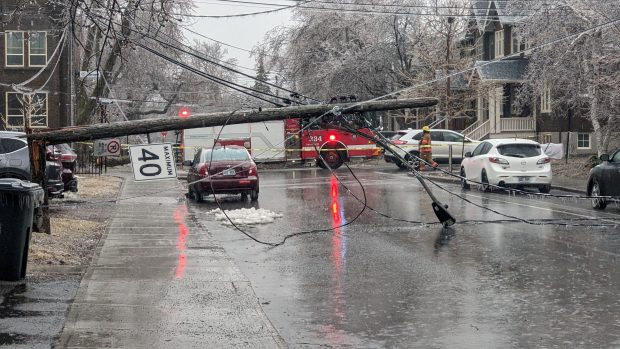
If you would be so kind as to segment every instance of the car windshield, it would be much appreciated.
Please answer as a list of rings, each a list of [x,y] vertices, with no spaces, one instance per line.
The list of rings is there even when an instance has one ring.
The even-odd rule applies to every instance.
[[[501,145],[497,147],[498,153],[504,156],[522,158],[533,157],[541,155],[541,150],[539,145],[535,144],[507,144],[505,145]]]
[[[207,149],[204,154],[204,162],[215,161],[245,161],[249,160],[248,152],[244,149],[236,148],[217,148],[211,151],[211,149]],[[211,159],[211,153],[213,154]]]

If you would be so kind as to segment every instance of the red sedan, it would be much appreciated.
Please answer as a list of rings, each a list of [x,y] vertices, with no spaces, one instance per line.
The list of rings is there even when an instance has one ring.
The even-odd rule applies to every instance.
[[[220,193],[227,194],[236,194],[241,193],[242,199],[246,199],[248,195],[252,201],[258,200],[259,190],[259,179],[256,165],[252,159],[246,148],[234,145],[226,145],[213,148],[202,148],[197,150],[193,161],[185,161],[183,165],[190,166],[187,177],[188,183],[188,196],[199,202],[203,201],[203,196],[206,194]]]

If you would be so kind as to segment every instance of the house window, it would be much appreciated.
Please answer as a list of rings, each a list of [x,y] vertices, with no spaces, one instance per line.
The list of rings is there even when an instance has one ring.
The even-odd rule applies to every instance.
[[[544,86],[542,91],[541,98],[541,112],[544,113],[550,113],[551,111],[551,96],[550,89]]]
[[[46,32],[29,32],[29,66],[38,67],[45,66],[47,61],[47,37]]]
[[[512,52],[510,53],[516,53],[522,51],[529,50],[532,46],[532,45],[531,41],[527,39],[519,38],[515,35],[512,38]]]
[[[48,112],[47,93],[24,94],[11,92],[6,92],[6,128],[24,128],[24,123],[25,115],[30,115],[30,125],[34,128],[40,128],[47,127],[48,123]]]
[[[500,58],[504,56],[504,30],[500,30],[495,32],[495,58]]]
[[[589,149],[591,148],[590,143],[590,134],[588,133],[578,133],[577,136],[577,148],[580,149]]]
[[[8,68],[12,66],[19,67],[24,66],[24,32],[11,31],[9,32],[5,32],[5,41],[6,45],[5,58],[5,63]]]

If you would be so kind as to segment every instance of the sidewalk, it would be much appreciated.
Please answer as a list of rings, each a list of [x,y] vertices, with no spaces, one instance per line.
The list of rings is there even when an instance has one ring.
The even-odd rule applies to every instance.
[[[264,314],[249,282],[219,244],[211,238],[210,233],[201,229],[187,209],[182,187],[176,179],[135,183],[129,172],[120,172],[127,178],[121,191],[121,200],[116,204],[107,233],[99,244],[97,254],[82,281],[58,344],[62,348],[214,348],[241,347],[264,348],[285,347],[284,342]],[[169,188],[177,190],[161,191]]]

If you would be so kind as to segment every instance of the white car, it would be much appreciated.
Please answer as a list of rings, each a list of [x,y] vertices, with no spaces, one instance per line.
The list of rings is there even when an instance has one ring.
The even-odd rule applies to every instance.
[[[462,189],[470,189],[470,181],[482,183],[482,187],[485,191],[489,189],[488,184],[506,187],[521,188],[526,187],[537,187],[541,193],[548,193],[551,187],[552,177],[550,158],[543,152],[539,143],[525,139],[510,138],[512,139],[493,139],[485,140],[476,147],[472,153],[466,153],[465,158],[462,162],[460,175],[467,180],[461,179]]]
[[[460,162],[465,152],[470,152],[480,143],[470,139],[459,133],[451,130],[443,129],[430,129],[431,136],[432,154],[434,161],[448,161],[450,145],[452,146],[452,156],[455,163]],[[393,145],[391,148],[404,158],[409,159],[409,153],[419,157],[418,145],[423,133],[421,129],[400,130],[390,140]],[[384,155],[385,161],[394,163],[401,168],[407,167],[391,153],[386,151]]]

